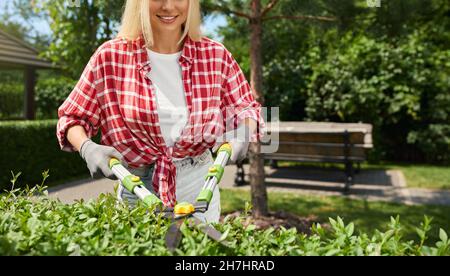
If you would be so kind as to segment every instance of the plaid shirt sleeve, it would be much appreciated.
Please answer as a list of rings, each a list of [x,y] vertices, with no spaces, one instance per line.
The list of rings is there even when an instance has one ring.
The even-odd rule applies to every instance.
[[[222,98],[222,112],[226,119],[226,127],[231,126],[234,130],[245,118],[250,118],[256,121],[258,126],[257,131],[251,140],[253,142],[262,138],[265,127],[265,124],[262,115],[261,104],[256,101],[253,96],[251,87],[248,82],[238,63],[231,54],[232,53],[227,52],[227,58],[229,62],[227,77],[225,81]]]
[[[69,128],[75,125],[79,125],[84,128],[88,137],[90,138],[96,135],[99,129],[100,121],[100,111],[96,96],[97,90],[95,84],[95,82],[98,78],[94,69],[96,64],[97,54],[94,54],[85,68],[78,82],[69,96],[58,109],[58,113],[57,136],[60,147],[63,151],[72,152],[76,151],[75,149],[66,138],[66,133]]]

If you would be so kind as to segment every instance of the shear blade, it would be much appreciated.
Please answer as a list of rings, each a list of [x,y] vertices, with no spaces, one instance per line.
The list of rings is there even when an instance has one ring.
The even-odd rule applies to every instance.
[[[190,226],[196,226],[203,232],[212,239],[218,242],[223,245],[229,247],[228,242],[222,240],[222,233],[220,232],[210,225],[209,225],[198,218],[194,216],[191,216],[193,217],[189,219]]]
[[[183,224],[186,219],[189,227],[196,227],[210,238],[224,246],[229,247],[229,242],[222,240],[222,233],[217,230],[213,227],[195,216],[196,215],[192,215],[181,219],[176,219],[170,226],[166,235],[166,245],[170,252],[174,252],[178,246],[180,242],[182,237],[182,233],[180,229]]]
[[[173,252],[178,246],[181,240],[182,234],[180,228],[185,220],[176,220],[170,225],[165,239],[167,248],[168,248],[170,252]]]

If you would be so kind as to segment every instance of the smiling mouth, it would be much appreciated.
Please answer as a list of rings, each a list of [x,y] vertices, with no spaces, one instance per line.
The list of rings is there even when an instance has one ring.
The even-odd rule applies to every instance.
[[[163,16],[157,15],[157,17],[165,21],[172,21],[178,17],[179,16]]]

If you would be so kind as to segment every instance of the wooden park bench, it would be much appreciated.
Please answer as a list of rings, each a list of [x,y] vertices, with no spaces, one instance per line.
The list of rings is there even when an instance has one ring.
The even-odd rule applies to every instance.
[[[372,125],[359,123],[339,123],[305,122],[279,122],[279,126],[277,131],[275,124],[267,123],[267,133],[271,138],[273,143],[278,133],[279,144],[278,151],[271,153],[262,153],[263,158],[270,161],[272,167],[276,167],[276,161],[280,160],[289,161],[312,162],[337,163],[341,163],[345,165],[345,182],[344,191],[348,191],[354,180],[354,165],[357,164],[357,172],[359,171],[360,163],[366,160],[368,151],[373,148],[372,139]],[[244,184],[244,171],[242,163],[240,162],[235,180],[235,184],[239,186]]]

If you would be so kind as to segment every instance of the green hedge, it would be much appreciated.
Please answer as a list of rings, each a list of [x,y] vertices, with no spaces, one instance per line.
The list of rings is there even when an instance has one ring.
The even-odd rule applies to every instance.
[[[1,142],[0,167],[0,190],[10,189],[11,170],[15,173],[22,172],[20,179],[23,184],[35,185],[37,183],[41,183],[43,171],[48,170],[50,175],[49,181],[53,182],[85,175],[89,177],[88,171],[84,162],[81,158],[78,153],[69,153],[61,151],[56,136],[56,128],[57,120],[47,120],[43,121],[0,122],[0,138]]]
[[[24,105],[24,89],[23,84],[9,83],[0,83],[0,119],[10,119],[22,117],[23,113]]]
[[[165,236],[170,225],[170,221],[154,214],[139,204],[138,208],[130,209],[122,204],[117,204],[117,199],[111,194],[99,196],[98,200],[86,202],[80,201],[69,205],[50,199],[44,195],[37,198],[38,193],[44,193],[43,188],[37,188],[27,191],[16,191],[0,196],[0,255],[171,255],[165,245]],[[223,222],[214,226],[223,233],[222,238],[229,243],[229,247],[224,247],[208,238],[195,228],[186,225],[182,228],[183,234],[180,246],[173,254],[178,255],[237,255],[241,256],[252,255],[262,256],[271,255],[277,256],[300,255],[450,255],[450,241],[447,234],[443,229],[439,230],[440,241],[431,246],[425,246],[431,228],[429,219],[425,217],[424,222],[416,230],[421,241],[417,242],[406,240],[403,236],[403,230],[398,218],[391,218],[387,231],[377,231],[372,235],[358,231],[352,223],[346,224],[339,218],[330,220],[329,226],[313,225],[310,235],[297,232],[295,228],[258,230],[255,225],[246,223],[246,216],[235,218],[228,216]]]

